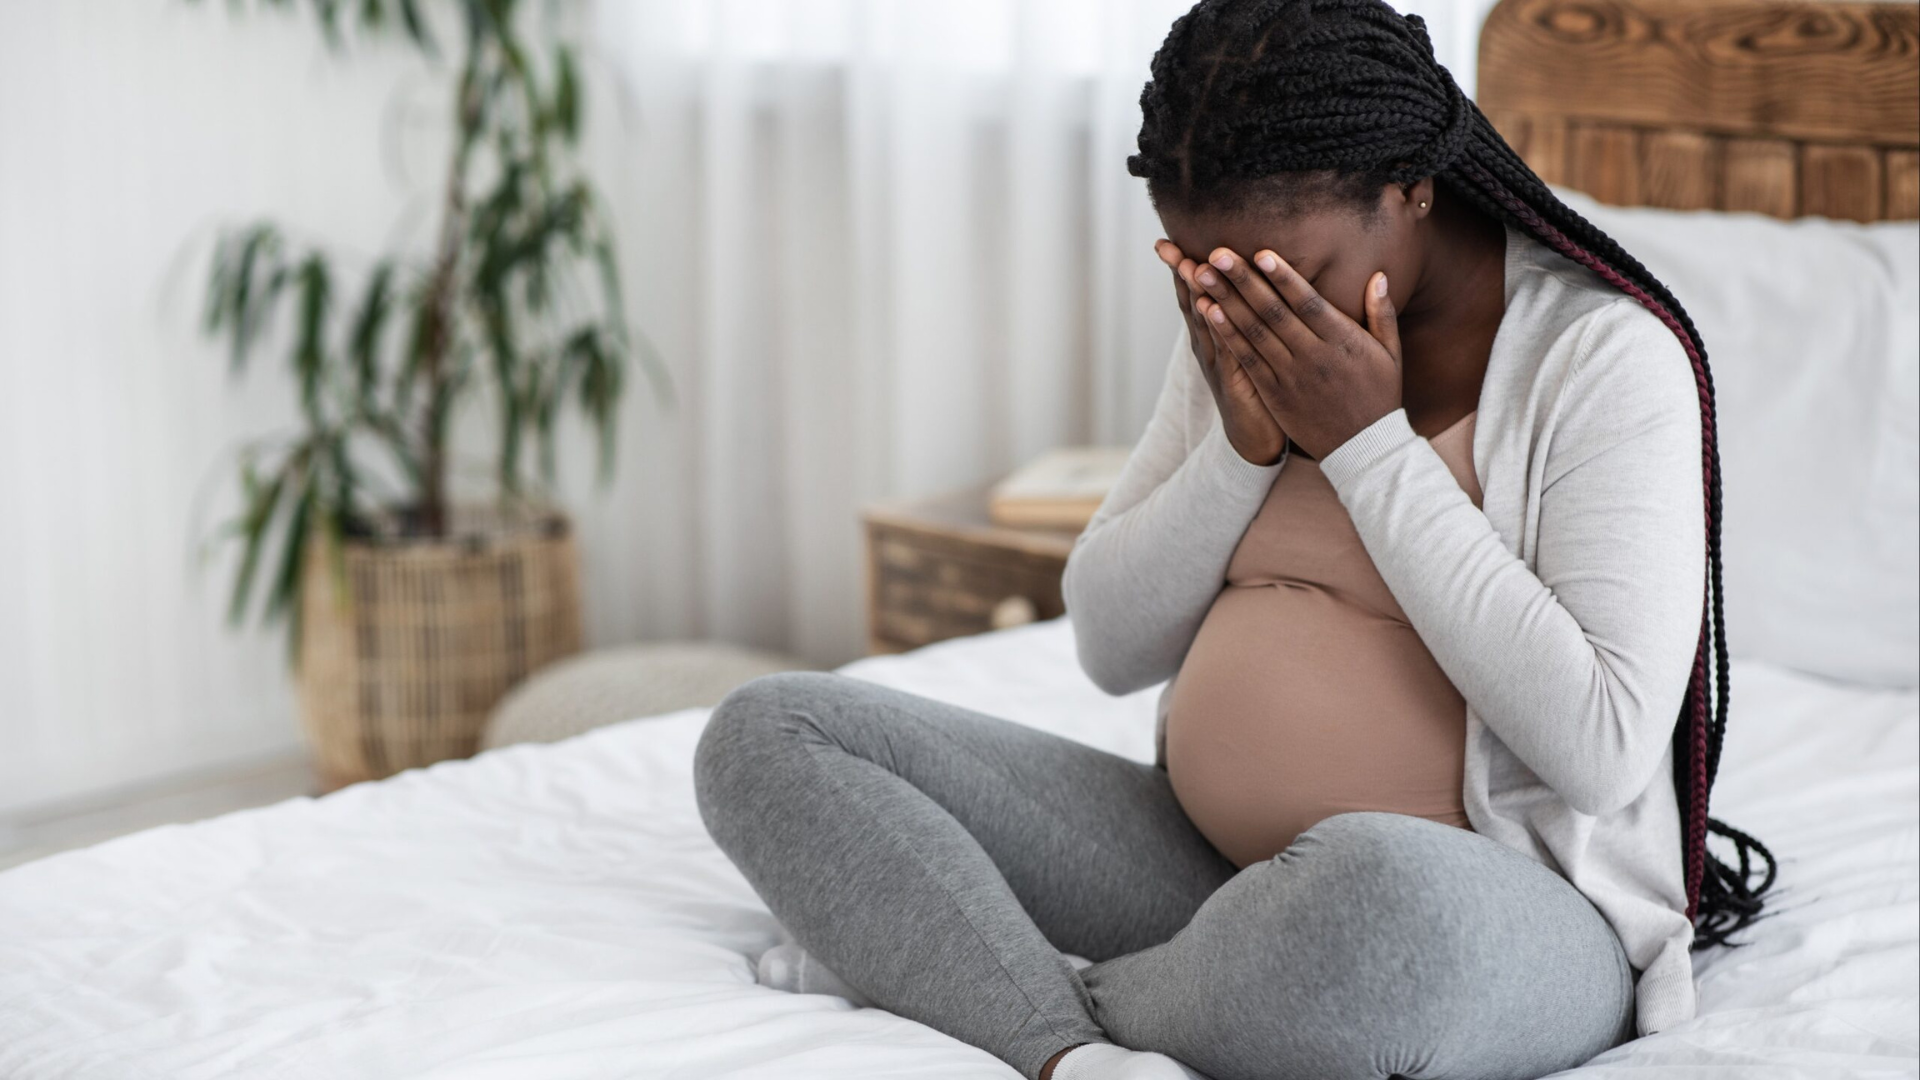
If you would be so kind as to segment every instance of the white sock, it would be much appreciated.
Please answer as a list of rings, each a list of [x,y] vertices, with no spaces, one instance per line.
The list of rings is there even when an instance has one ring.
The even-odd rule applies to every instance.
[[[872,1002],[794,942],[788,941],[773,947],[762,954],[756,966],[756,979],[762,985],[785,992],[823,994],[842,997],[859,1007],[870,1007]],[[1074,970],[1083,970],[1093,964],[1090,960],[1070,954],[1063,954]]]
[[[872,1002],[795,943],[789,942],[771,948],[762,955],[756,967],[756,975],[759,983],[771,988],[794,993],[825,994],[844,998],[859,1007],[870,1007]]]
[[[1162,1054],[1130,1050],[1113,1044],[1089,1043],[1072,1049],[1058,1060],[1051,1075],[1053,1080],[1208,1080],[1203,1075]]]

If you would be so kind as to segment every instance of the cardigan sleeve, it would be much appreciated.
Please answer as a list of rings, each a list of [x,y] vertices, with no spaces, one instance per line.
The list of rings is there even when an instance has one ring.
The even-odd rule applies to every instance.
[[[1246,461],[1231,445],[1184,333],[1175,345],[1153,413],[1115,484],[1071,549],[1062,580],[1063,601],[1073,625],[1079,662],[1094,683],[1110,694],[1128,694],[1173,676],[1222,584],[1231,556],[1286,460],[1265,467]],[[1195,445],[1189,427],[1196,412],[1215,421]]]
[[[1386,582],[1435,659],[1485,723],[1528,767],[1579,812],[1600,817],[1626,807],[1647,788],[1670,742],[1696,656],[1704,611],[1705,565],[1701,414],[1690,362],[1675,336],[1647,310],[1624,296],[1567,329],[1582,334],[1549,430],[1537,437],[1546,459],[1532,464],[1539,504],[1533,568],[1516,555],[1460,487],[1427,441],[1414,434],[1402,409],[1389,414],[1326,456],[1323,466]]]

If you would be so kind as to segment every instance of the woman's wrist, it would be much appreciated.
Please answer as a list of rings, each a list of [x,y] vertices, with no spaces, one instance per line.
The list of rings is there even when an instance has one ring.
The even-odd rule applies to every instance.
[[[1287,447],[1283,439],[1278,456],[1267,465],[1250,460],[1235,446],[1223,427],[1216,425],[1195,449],[1209,475],[1221,478],[1224,483],[1236,489],[1264,488],[1269,485],[1288,455]]]
[[[1321,459],[1321,471],[1336,489],[1366,471],[1376,462],[1402,445],[1418,437],[1411,427],[1404,407],[1397,407],[1340,444]]]

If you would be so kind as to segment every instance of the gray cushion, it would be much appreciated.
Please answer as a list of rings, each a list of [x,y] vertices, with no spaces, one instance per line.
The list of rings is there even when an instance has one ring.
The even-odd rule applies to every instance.
[[[760,675],[809,667],[797,659],[716,642],[674,642],[628,646],[592,651],[548,665],[510,692],[494,709],[482,737],[481,750],[523,742],[552,742],[615,722],[717,703],[733,688]]]

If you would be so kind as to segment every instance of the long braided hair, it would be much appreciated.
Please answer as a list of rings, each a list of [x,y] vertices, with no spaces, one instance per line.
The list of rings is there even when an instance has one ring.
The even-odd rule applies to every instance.
[[[1771,853],[1756,839],[1708,815],[1709,798],[1719,764],[1730,690],[1721,589],[1721,491],[1713,387],[1704,344],[1685,310],[1665,286],[1612,238],[1560,201],[1504,140],[1438,61],[1421,17],[1397,13],[1380,0],[1204,0],[1175,23],[1152,63],[1152,77],[1140,99],[1145,120],[1128,171],[1147,180],[1156,202],[1201,209],[1267,193],[1297,199],[1332,197],[1363,209],[1373,208],[1385,184],[1410,184],[1427,177],[1496,219],[1515,225],[1643,304],[1677,336],[1692,364],[1700,400],[1708,567],[1700,641],[1674,735],[1674,780],[1681,810],[1681,845],[1695,950],[1720,944],[1758,917],[1777,870]],[[1709,831],[1731,840],[1739,854],[1737,871],[1707,851]],[[1765,880],[1751,888],[1755,854],[1766,861]]]

